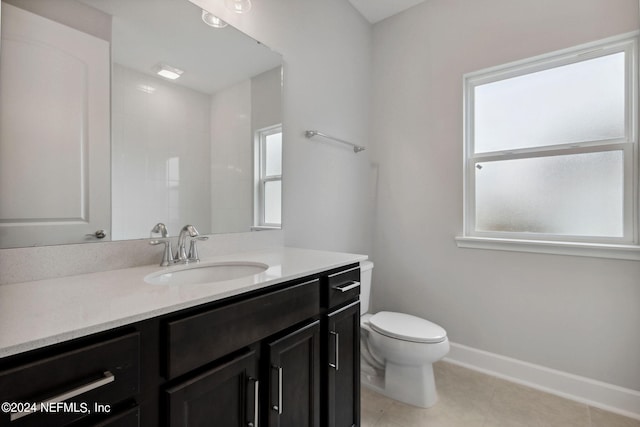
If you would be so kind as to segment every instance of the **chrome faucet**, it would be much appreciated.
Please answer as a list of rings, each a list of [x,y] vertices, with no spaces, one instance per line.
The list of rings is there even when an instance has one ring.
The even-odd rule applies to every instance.
[[[175,262],[173,256],[171,246],[171,242],[168,236],[168,232],[166,226],[162,223],[158,223],[151,229],[151,234],[160,234],[162,238],[154,240],[150,240],[149,244],[154,245],[164,244],[165,246],[162,260],[160,266],[169,266]]]
[[[192,262],[199,262],[199,257],[196,244],[199,241],[209,239],[205,236],[200,236],[195,227],[191,225],[185,225],[181,230],[178,237],[178,246],[174,257],[172,250],[171,243],[166,226],[162,223],[157,223],[150,232],[153,234],[160,234],[161,238],[149,241],[149,244],[154,245],[164,244],[165,246],[161,266],[167,266],[178,263],[185,264]],[[191,237],[190,245],[188,254],[186,250],[186,242],[187,236]]]
[[[206,240],[209,238],[205,236],[200,236],[195,227],[191,225],[185,225],[181,230],[178,239],[178,245],[174,262],[179,263],[198,262],[199,260],[196,243],[199,240]],[[192,238],[190,242],[190,248],[188,254],[186,250],[186,241],[187,235]]]

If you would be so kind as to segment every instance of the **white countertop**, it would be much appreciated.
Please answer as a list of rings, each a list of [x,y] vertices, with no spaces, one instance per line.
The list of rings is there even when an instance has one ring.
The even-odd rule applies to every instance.
[[[276,248],[201,259],[201,262],[249,262],[266,264],[270,267],[262,273],[237,279],[213,283],[182,285],[152,285],[145,282],[144,277],[152,273],[181,267],[161,267],[154,265],[29,282],[0,285],[0,358],[39,348],[129,324],[294,279],[365,260],[367,256],[363,255],[290,248]]]

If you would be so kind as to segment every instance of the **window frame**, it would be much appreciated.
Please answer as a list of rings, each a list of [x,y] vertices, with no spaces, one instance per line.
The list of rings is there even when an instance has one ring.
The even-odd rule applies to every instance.
[[[278,133],[283,134],[283,124],[277,124],[256,130],[254,136],[254,226],[251,228],[255,230],[270,229],[281,229],[283,223],[267,223],[265,220],[265,189],[266,183],[280,181],[282,186],[282,174],[266,176],[266,141],[267,137]]]
[[[625,34],[503,65],[465,74],[463,78],[464,187],[463,236],[456,238],[459,247],[465,247],[567,254],[566,249],[573,247],[582,248],[577,251],[567,251],[571,254],[631,259],[640,259],[639,244],[638,145],[637,131],[638,123],[638,31]],[[576,142],[547,146],[499,151],[475,153],[474,144],[474,91],[477,86],[533,73],[609,55],[620,52],[625,52],[625,134],[623,138],[583,142]],[[477,163],[482,162],[600,152],[612,150],[622,150],[624,172],[623,237],[575,236],[570,235],[515,232],[483,231],[476,230],[475,168]],[[599,252],[607,248],[612,249],[610,256],[588,250],[596,246]]]

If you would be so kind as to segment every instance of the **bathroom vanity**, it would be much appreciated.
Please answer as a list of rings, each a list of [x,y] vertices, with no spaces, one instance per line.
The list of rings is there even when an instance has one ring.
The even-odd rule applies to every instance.
[[[185,285],[174,283],[167,285],[146,283],[143,278],[174,269],[150,266],[26,283],[0,286],[0,402],[7,402],[0,413],[0,426],[219,426],[324,426],[347,427],[360,425],[359,364],[359,263],[365,256],[284,248],[209,259],[217,263],[234,263],[240,259],[269,266],[264,272],[236,279]],[[45,403],[51,400],[64,403]]]

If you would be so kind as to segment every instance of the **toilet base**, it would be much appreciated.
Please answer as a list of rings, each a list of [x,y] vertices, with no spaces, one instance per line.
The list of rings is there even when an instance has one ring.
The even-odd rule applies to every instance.
[[[361,381],[362,385],[390,398],[404,403],[423,408],[428,408],[434,405],[438,399],[433,371],[433,365],[429,364],[418,366],[405,366],[397,365],[387,362],[385,367],[385,371],[379,375],[372,375],[371,373],[361,372]]]

